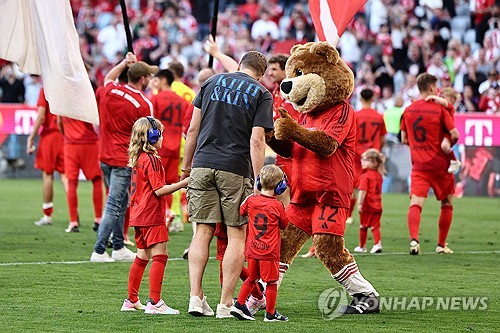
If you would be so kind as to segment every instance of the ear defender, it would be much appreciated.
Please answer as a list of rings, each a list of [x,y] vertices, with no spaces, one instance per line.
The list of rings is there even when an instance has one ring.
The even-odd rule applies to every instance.
[[[147,135],[148,142],[153,145],[158,142],[159,138],[160,138],[161,134],[157,127],[156,126],[156,122],[155,118],[148,116],[146,117],[152,126],[153,127],[149,129]]]
[[[276,185],[274,189],[274,193],[277,195],[280,195],[284,193],[287,187],[287,178],[285,173],[283,171],[283,179]],[[260,179],[260,175],[258,175],[256,181],[256,186],[259,191],[263,190],[262,189],[262,185]]]

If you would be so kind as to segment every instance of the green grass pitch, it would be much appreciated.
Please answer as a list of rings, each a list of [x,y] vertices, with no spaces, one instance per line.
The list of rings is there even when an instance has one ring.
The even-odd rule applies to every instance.
[[[141,313],[123,313],[119,311],[127,292],[127,280],[130,263],[97,264],[85,262],[89,259],[96,237],[92,229],[91,185],[81,181],[78,191],[80,203],[81,233],[64,233],[68,219],[66,202],[60,182],[55,185],[54,226],[38,227],[32,223],[41,216],[41,180],[0,180],[0,274],[1,288],[0,323],[4,332],[197,332],[413,332],[500,332],[500,237],[500,203],[498,199],[484,198],[464,198],[455,200],[454,219],[448,241],[455,255],[436,255],[438,204],[432,196],[427,201],[423,211],[421,229],[421,245],[424,255],[415,257],[407,255],[409,242],[406,224],[406,216],[409,200],[407,195],[384,195],[384,212],[382,220],[382,239],[385,253],[378,255],[357,255],[356,259],[363,275],[386,297],[465,297],[476,296],[487,297],[487,310],[465,311],[439,311],[431,307],[424,310],[387,310],[377,315],[345,316],[329,321],[323,320],[318,307],[318,297],[325,289],[338,286],[317,259],[297,258],[287,274],[278,294],[277,310],[290,317],[289,323],[264,323],[261,311],[256,322],[241,322],[235,319],[195,318],[187,314],[189,291],[187,260],[170,260],[167,265],[163,288],[163,298],[170,306],[181,310],[180,316],[154,316]],[[205,275],[204,288],[210,304],[215,310],[220,294],[217,260],[209,260]],[[191,239],[191,228],[186,224],[186,232],[171,234],[168,245],[170,258],[179,258]],[[351,251],[357,245],[358,229],[356,222],[346,229],[346,244]],[[148,296],[147,274],[140,292],[141,298],[145,303]],[[372,246],[371,235],[367,247]]]

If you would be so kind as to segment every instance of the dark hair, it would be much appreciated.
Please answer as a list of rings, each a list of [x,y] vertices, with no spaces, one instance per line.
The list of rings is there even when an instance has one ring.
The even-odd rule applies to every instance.
[[[417,85],[420,93],[421,92],[427,92],[432,84],[434,84],[438,81],[437,77],[431,74],[427,73],[423,73],[417,76]]]
[[[368,89],[367,87],[367,89],[363,89],[360,94],[362,100],[366,101],[370,101],[374,96],[374,93],[372,89]]]
[[[174,75],[172,71],[168,69],[164,69],[164,70],[159,71],[155,76],[161,79],[165,79],[170,87],[174,81]]]
[[[168,64],[168,69],[172,71],[176,78],[182,78],[184,75],[184,66],[179,61],[175,61],[175,60]]]
[[[287,61],[289,56],[288,56],[284,54],[277,54],[272,56],[271,56],[269,60],[268,61],[269,64],[276,63],[278,63],[280,67],[281,71],[285,69],[286,61]]]
[[[242,58],[240,62],[241,68],[246,68],[251,70],[254,74],[258,76],[262,76],[265,72],[267,68],[267,60],[265,56],[261,52],[255,51],[250,51],[245,53]]]
[[[128,68],[125,68],[120,74],[118,77],[118,81],[121,83],[127,83],[128,81]]]

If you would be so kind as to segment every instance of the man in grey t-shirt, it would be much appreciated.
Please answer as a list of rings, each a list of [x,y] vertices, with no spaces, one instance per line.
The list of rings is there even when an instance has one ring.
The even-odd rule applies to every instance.
[[[217,318],[229,318],[233,295],[244,261],[245,234],[247,221],[239,216],[239,208],[244,199],[254,191],[253,183],[264,163],[265,153],[265,130],[273,127],[273,102],[271,93],[259,83],[267,68],[267,62],[264,55],[256,51],[250,51],[243,56],[238,66],[238,72],[214,75],[203,84],[199,93],[193,102],[194,110],[186,140],[181,179],[191,176],[188,188],[188,211],[190,221],[198,224],[195,237],[190,245],[189,260],[190,288],[190,300],[188,312],[195,316],[210,316],[214,313],[206,301],[202,288],[202,280],[209,253],[209,245],[214,234],[216,223],[226,223],[228,242],[222,265],[223,281],[220,302],[217,307]]]

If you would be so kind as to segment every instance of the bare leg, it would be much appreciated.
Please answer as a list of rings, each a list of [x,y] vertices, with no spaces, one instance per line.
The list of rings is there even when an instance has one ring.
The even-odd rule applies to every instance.
[[[202,281],[204,272],[209,256],[209,246],[214,234],[215,225],[211,224],[199,224],[197,227],[197,231],[195,237],[191,243],[189,255],[189,267],[190,289],[190,296],[197,296],[203,299]]]
[[[236,227],[227,226],[228,244],[227,249],[224,255],[222,264],[223,272],[223,280],[220,303],[230,307],[232,303],[233,296],[245,259],[244,255],[246,231],[247,225]]]

